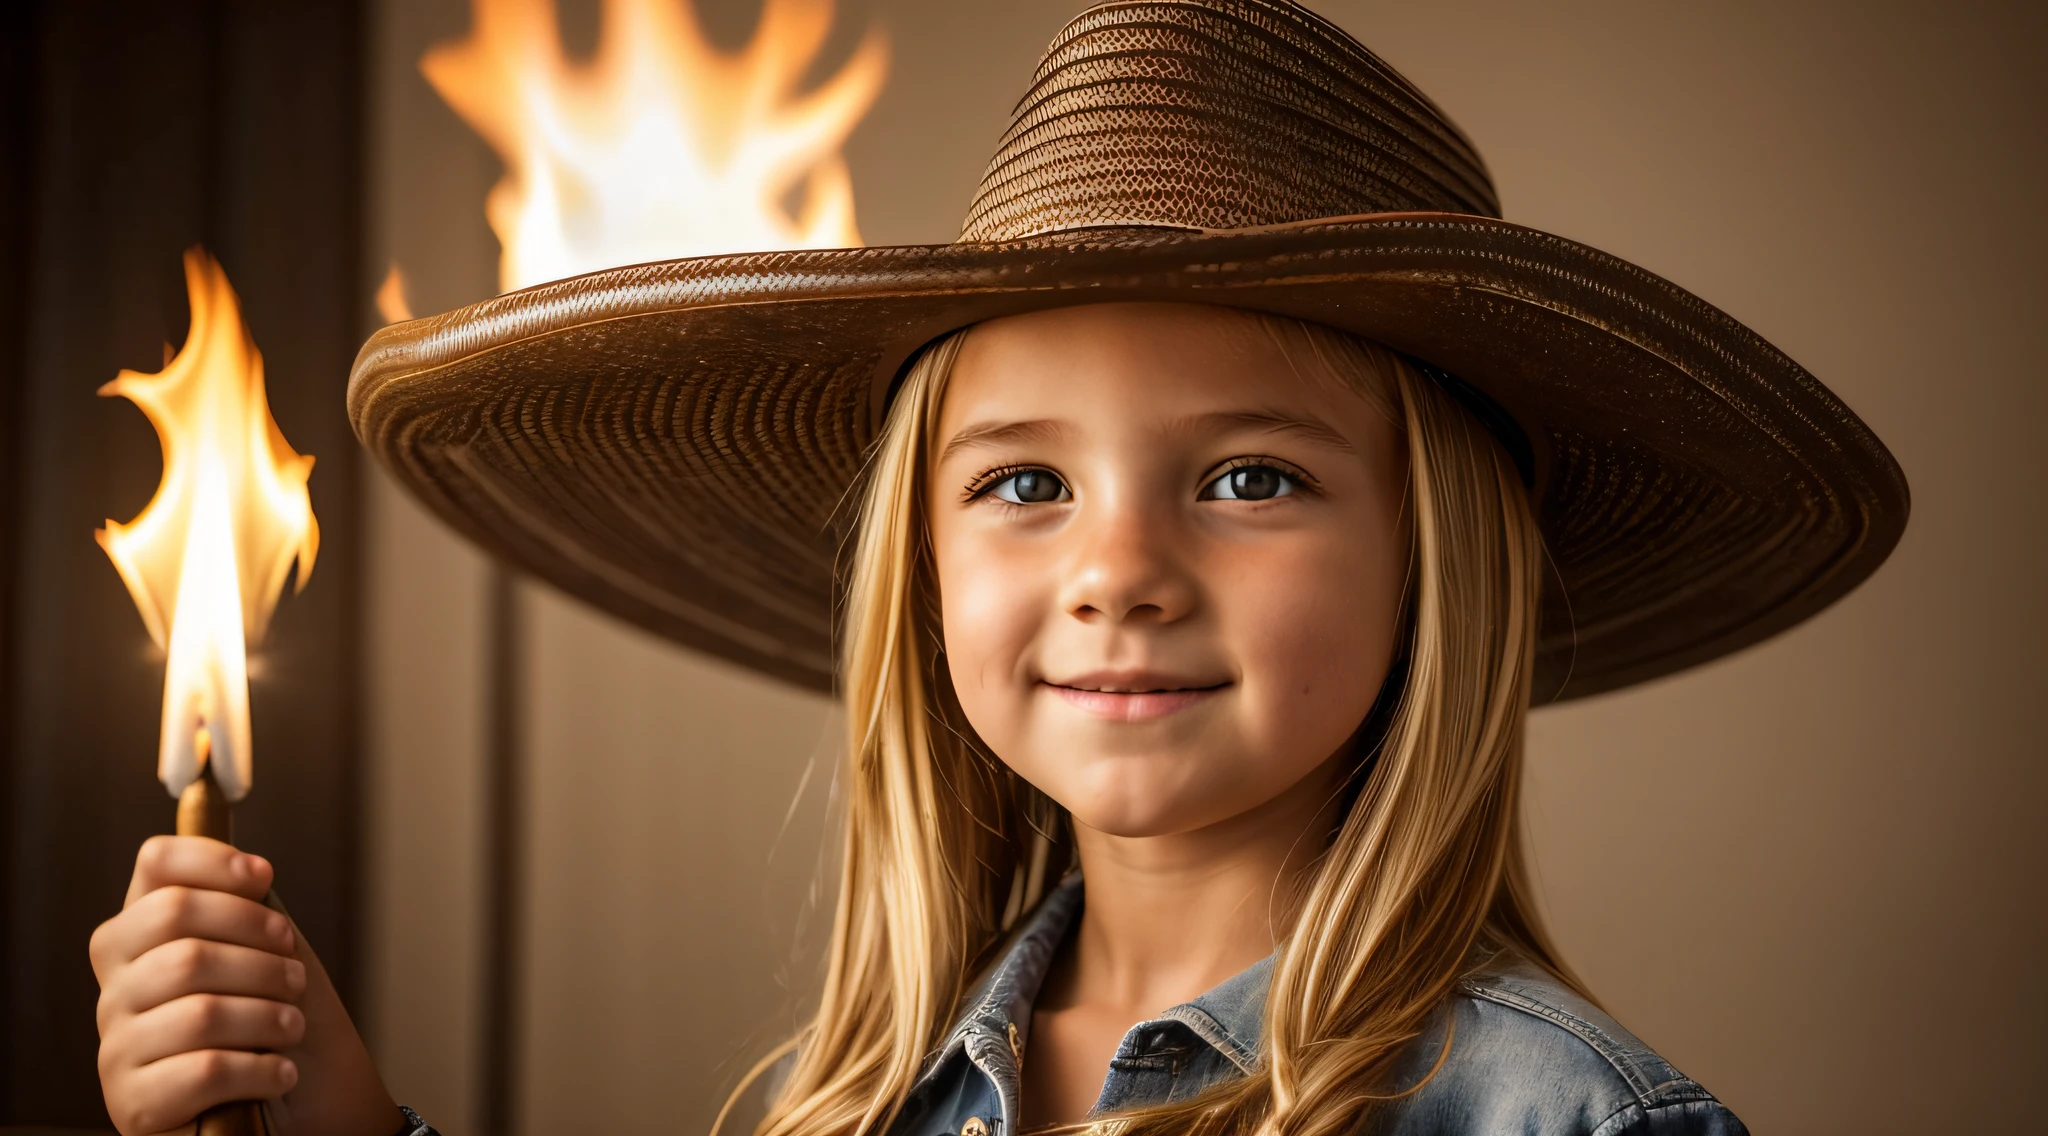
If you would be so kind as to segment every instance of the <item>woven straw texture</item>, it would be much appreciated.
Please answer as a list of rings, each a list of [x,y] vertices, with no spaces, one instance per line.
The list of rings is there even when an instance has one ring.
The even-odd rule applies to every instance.
[[[961,234],[964,241],[999,241],[1082,227],[1138,225],[1227,230],[1362,213],[1436,211],[1498,216],[1498,202],[1482,162],[1460,132],[1418,91],[1342,31],[1298,6],[1253,1],[1148,3],[1105,4],[1078,17],[1052,42],[987,171]]]
[[[1083,14],[1050,47],[953,245],[724,256],[621,268],[527,290],[376,333],[358,358],[348,398],[359,437],[426,504],[502,558],[627,619],[771,675],[824,690],[833,682],[832,607],[854,484],[895,375],[922,344],[972,322],[1064,304],[1134,300],[1219,303],[1319,321],[1381,341],[1462,377],[1514,415],[1536,448],[1536,505],[1553,565],[1539,650],[1538,699],[1570,698],[1625,686],[1736,650],[1794,624],[1846,593],[1879,565],[1902,533],[1909,505],[1903,474],[1878,440],[1818,381],[1735,320],[1662,278],[1585,246],[1501,220],[1483,165],[1455,126],[1385,64],[1304,8],[1274,0],[1133,0]]]

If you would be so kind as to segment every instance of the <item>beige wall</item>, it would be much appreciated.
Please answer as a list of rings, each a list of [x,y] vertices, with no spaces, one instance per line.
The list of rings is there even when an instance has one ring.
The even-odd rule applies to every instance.
[[[1532,733],[1530,810],[1545,896],[1564,949],[1620,1017],[1766,1132],[1905,1132],[2022,1125],[2023,1096],[1992,1089],[1966,1124],[1954,1112],[1960,1087],[2037,1085],[2044,1051],[2036,1021],[2048,1004],[2041,968],[2044,773],[2043,538],[2044,306],[2043,137],[2048,88],[2036,54],[2048,33],[2040,5],[1752,2],[1684,5],[1328,4],[1325,10],[1372,42],[1461,121],[1493,164],[1508,215],[1626,256],[1694,290],[1769,337],[1834,388],[1893,447],[1912,483],[1915,516],[1896,556],[1867,586],[1805,627],[1739,657],[1648,688],[1540,714]]]
[[[1423,5],[1327,0],[1317,5],[1436,96],[1488,155],[1509,215],[1628,257],[1689,287],[1761,331],[1827,381],[1895,448],[1913,484],[1916,515],[1898,555],[1868,586],[1808,625],[1739,657],[1647,688],[1540,713],[1533,728],[1529,809],[1544,898],[1565,951],[1615,1013],[1764,1132],[1895,1132],[2013,1126],[2040,1063],[2043,825],[2043,551],[2043,285],[2043,21],[2032,5],[1837,2],[1688,5],[1442,0]],[[809,975],[817,922],[800,929],[815,865],[835,727],[825,704],[701,661],[539,589],[527,592],[524,731],[531,761],[523,1109],[528,1131],[701,1129],[739,1053],[775,1036]],[[456,1133],[473,1131],[483,677],[479,559],[380,481],[372,489],[373,899],[379,911],[367,1019],[395,1089]],[[851,147],[863,234],[870,243],[946,240],[1037,53],[1078,0],[847,0],[852,25],[881,21],[897,49],[890,87]],[[376,263],[400,259],[426,312],[488,293],[495,253],[479,209],[496,164],[418,81],[411,60],[466,21],[460,0],[384,0],[378,46]],[[752,0],[702,0],[716,28],[743,30]]]
[[[370,467],[364,500],[370,543],[366,580],[367,824],[366,905],[371,917],[365,972],[366,1003],[353,1009],[396,1094],[455,1136],[483,1136],[477,1131],[479,970],[484,936],[484,768],[490,706],[486,662],[486,561],[409,499],[379,470]],[[381,2],[371,47],[368,254],[365,279],[378,281],[392,261],[402,262],[415,310],[426,313],[466,303],[494,292],[496,245],[476,203],[498,175],[496,159],[450,115],[407,63],[423,45],[466,26],[466,4]]]

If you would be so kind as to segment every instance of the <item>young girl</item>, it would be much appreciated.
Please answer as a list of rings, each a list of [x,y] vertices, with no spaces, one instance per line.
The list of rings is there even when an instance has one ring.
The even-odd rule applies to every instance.
[[[1740,1121],[1597,1008],[1543,939],[1523,877],[1517,804],[1525,718],[1532,701],[1614,688],[1752,643],[1842,595],[1884,558],[1904,521],[1904,484],[1883,448],[1817,382],[1734,321],[1656,277],[1571,243],[1495,220],[1483,168],[1441,113],[1343,33],[1282,0],[1126,0],[1086,12],[1055,41],[954,247],[712,258],[599,273],[381,333],[359,360],[350,400],[359,431],[416,490],[501,553],[616,611],[773,674],[816,678],[838,580],[837,684],[848,719],[845,838],[831,952],[815,1017],[781,1052],[762,1136],[983,1136],[1068,1127],[1142,1133],[1734,1133]],[[107,1103],[124,1134],[174,1130],[219,1101],[266,1098],[289,1131],[381,1136],[425,1128],[393,1103],[309,949],[262,900],[270,868],[219,843],[162,837],[142,849],[128,906],[95,935]],[[829,530],[844,498],[859,502],[850,541]]]

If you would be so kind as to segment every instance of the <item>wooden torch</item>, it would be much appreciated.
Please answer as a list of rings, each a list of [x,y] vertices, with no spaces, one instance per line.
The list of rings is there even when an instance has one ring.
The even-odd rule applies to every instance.
[[[232,842],[231,805],[248,794],[253,778],[247,649],[262,633],[295,563],[300,588],[312,569],[319,537],[306,485],[314,459],[294,453],[268,412],[261,358],[241,320],[238,300],[219,264],[196,246],[184,256],[192,320],[185,343],[155,375],[124,371],[100,393],[127,397],[143,410],[157,431],[163,454],[163,481],[142,513],[126,524],[109,520],[97,537],[122,576],[153,638],[166,655],[158,776],[178,803],[176,832]],[[240,1102],[211,1109],[199,1119],[199,1136],[259,1136],[270,1131],[263,1102]]]
[[[232,805],[209,769],[210,747],[207,731],[202,728],[196,738],[199,772],[180,792],[176,812],[176,835],[208,837],[232,845]],[[272,1130],[264,1102],[248,1101],[223,1105],[210,1109],[199,1118],[196,1136],[269,1136]]]

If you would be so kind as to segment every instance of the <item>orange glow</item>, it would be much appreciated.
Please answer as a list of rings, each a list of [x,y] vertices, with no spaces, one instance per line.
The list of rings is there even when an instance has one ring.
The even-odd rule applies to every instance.
[[[407,298],[405,276],[397,264],[392,262],[374,297],[374,305],[386,324],[409,321],[414,318]]]
[[[245,645],[260,639],[295,560],[298,586],[304,588],[318,551],[318,529],[306,487],[314,459],[294,452],[269,414],[259,353],[241,321],[238,300],[219,264],[197,247],[184,256],[192,320],[185,344],[156,375],[124,370],[99,393],[126,397],[140,407],[158,433],[165,468],[158,489],[145,509],[127,525],[111,520],[96,535],[126,583],[152,637],[167,655],[158,774],[173,797],[200,774],[202,760],[210,763],[216,780],[230,802],[246,795],[253,776]]]
[[[880,90],[888,66],[881,36],[871,33],[838,72],[811,91],[798,90],[832,26],[832,0],[766,0],[753,39],[739,53],[724,53],[707,41],[687,0],[605,0],[597,50],[587,63],[565,58],[553,0],[473,0],[470,35],[427,52],[421,69],[443,98],[501,154],[508,171],[487,199],[486,215],[502,246],[500,285],[506,290],[627,263],[765,249],[857,246],[850,177],[840,147]]]

